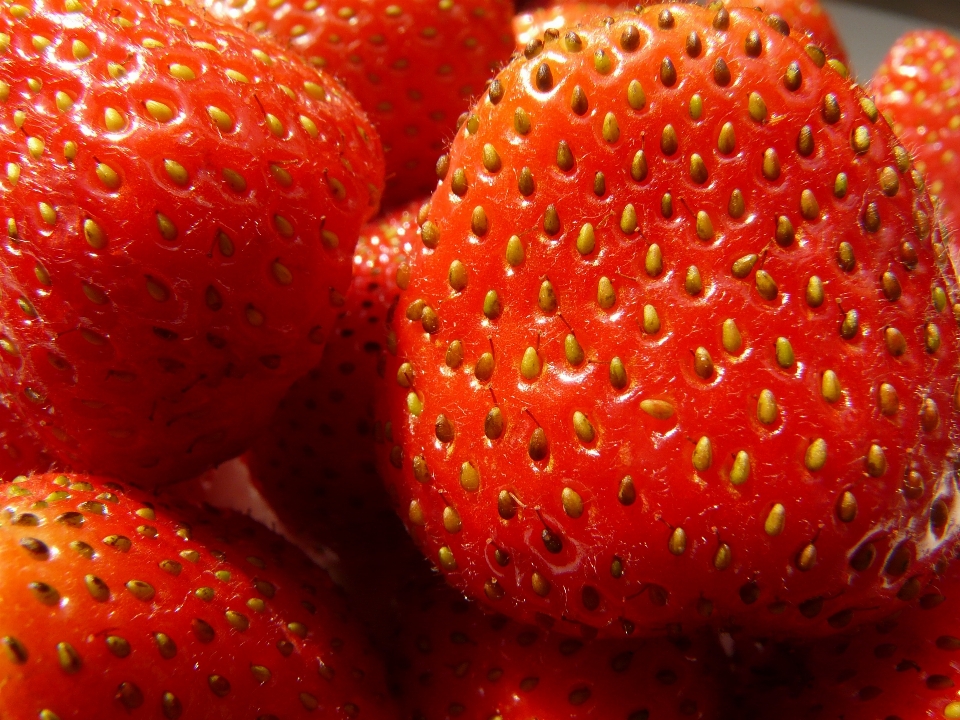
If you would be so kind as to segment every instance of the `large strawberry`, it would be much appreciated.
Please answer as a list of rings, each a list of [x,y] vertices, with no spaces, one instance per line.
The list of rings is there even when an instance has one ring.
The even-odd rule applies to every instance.
[[[488,613],[444,586],[425,583],[418,589],[409,587],[402,604],[405,622],[393,646],[394,658],[391,679],[399,689],[398,699],[403,717],[420,719],[497,720],[583,720],[590,717],[614,720],[718,720],[725,691],[723,676],[726,662],[715,639],[708,637],[689,638],[681,635],[647,641],[604,640],[585,642]]]
[[[336,0],[332,2],[276,2],[272,0],[204,0],[213,15],[232,21],[259,34],[268,34],[281,44],[301,53],[312,64],[333,73],[361,103],[381,133],[387,162],[387,186],[384,198],[386,204],[400,203],[430,193],[436,186],[435,164],[453,135],[458,117],[483,90],[495,71],[508,59],[514,46],[511,34],[512,0],[448,0],[395,2],[391,0]]]
[[[659,5],[547,39],[540,54],[519,58],[500,74],[455,138],[394,318],[385,375],[381,465],[415,540],[455,585],[509,615],[575,631],[580,624],[611,634],[657,631],[670,623],[738,623],[757,632],[820,634],[885,613],[913,596],[957,533],[956,477],[958,334],[952,306],[956,281],[940,272],[945,253],[921,177],[865,93],[754,11]]]
[[[1,276],[2,381],[12,407],[41,433],[44,444],[73,468],[110,473],[154,484],[185,478],[241,451],[250,442],[292,382],[317,363],[349,282],[352,253],[362,221],[377,205],[383,163],[375,131],[338,84],[275,46],[214,22],[181,3],[37,1],[6,7],[0,17],[3,150],[7,165],[0,207],[9,233]]]
[[[957,666],[960,655],[960,579],[953,575],[934,580],[910,607],[898,613],[839,636],[803,646],[785,646],[772,643],[732,643],[733,666],[739,670],[739,683],[731,686],[730,699],[735,698],[728,716],[749,720],[880,720],[884,719],[917,720],[935,718],[954,720],[960,716],[960,671]]]
[[[953,233],[960,232],[960,185],[956,177],[956,168],[960,152],[960,41],[942,30],[920,30],[907,33],[893,45],[871,82],[877,106],[892,122],[895,131],[914,156],[917,167],[927,176],[931,193],[939,197],[944,225]],[[954,241],[949,244],[956,253],[960,242]]]
[[[0,716],[10,720],[119,718],[123,717],[190,718],[395,718],[378,659],[368,653],[362,633],[347,617],[346,604],[325,574],[281,539],[242,516],[167,504],[139,492],[90,476],[49,474],[1,486],[0,550]]]

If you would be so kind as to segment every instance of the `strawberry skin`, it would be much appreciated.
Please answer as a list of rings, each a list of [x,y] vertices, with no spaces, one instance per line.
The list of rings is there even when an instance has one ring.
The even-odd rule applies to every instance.
[[[446,586],[433,582],[407,591],[404,606],[404,625],[394,645],[395,661],[390,678],[401,688],[398,699],[403,717],[431,720],[454,718],[461,720],[526,720],[534,718],[581,720],[589,718],[680,720],[678,719],[717,719],[723,693],[722,676],[724,659],[715,640],[709,637],[688,638],[681,636],[644,641],[604,641],[584,642],[534,626],[521,624],[496,614],[487,613]]]
[[[894,130],[914,156],[917,167],[926,174],[931,192],[940,199],[939,209],[944,226],[953,234],[960,231],[960,189],[955,176],[957,159],[960,154],[960,41],[943,31],[923,30],[907,33],[894,43],[870,84],[878,107],[893,123]],[[954,253],[958,244],[956,240],[949,242]]]
[[[0,402],[0,479],[9,481],[18,476],[38,472],[43,472],[53,469],[53,460],[36,438],[30,433],[16,414],[6,405]]]
[[[917,592],[956,533],[957,327],[952,308],[956,282],[940,270],[946,256],[921,177],[867,97],[819,53],[785,37],[753,10],[655,6],[548,40],[540,54],[517,59],[502,72],[462,126],[443,165],[446,177],[434,195],[392,324],[380,413],[385,441],[378,448],[380,467],[414,538],[454,585],[509,616],[576,632],[579,624],[612,635],[662,631],[669,623],[735,625],[774,635],[821,634],[889,612]]]
[[[286,542],[242,516],[182,505],[174,508],[137,491],[92,476],[48,474],[1,486],[4,497],[0,520],[0,641],[0,715],[11,720],[148,717],[178,718],[305,717],[354,718],[395,718],[377,658],[367,653],[360,629],[348,620],[346,606],[327,575]]]
[[[349,281],[352,252],[362,221],[375,210],[382,181],[382,158],[374,129],[337,83],[272,45],[198,15],[189,5],[39,0],[6,8],[0,16],[3,144],[7,165],[0,208],[7,221],[8,243],[0,278],[4,299],[0,311],[3,384],[11,405],[40,435],[44,444],[68,466],[159,484],[187,478],[245,449],[293,381],[317,363]]]
[[[845,48],[828,12],[818,0],[735,0],[726,3],[728,7],[756,8],[769,15],[775,15],[787,23],[791,29],[808,34],[812,39],[830,58],[838,60],[845,65],[850,64]]]
[[[212,15],[229,20],[258,34],[269,34],[275,41],[302,54],[310,63],[335,75],[360,102],[380,132],[387,161],[387,184],[384,205],[399,204],[432,192],[436,186],[435,163],[453,135],[457,118],[482,91],[494,72],[509,58],[513,47],[511,30],[512,0],[461,0],[436,2],[377,0],[289,3],[278,4],[269,0],[204,0]]]

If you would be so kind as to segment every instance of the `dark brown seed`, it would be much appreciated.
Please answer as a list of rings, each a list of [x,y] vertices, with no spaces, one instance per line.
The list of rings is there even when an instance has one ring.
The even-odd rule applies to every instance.
[[[688,36],[686,40],[686,51],[689,56],[695,58],[701,54],[703,47],[702,42],[697,32],[693,31]]]
[[[746,38],[744,48],[747,55],[751,57],[759,57],[762,51],[762,41],[759,34],[756,30],[751,30]]]
[[[535,84],[538,90],[545,92],[551,90],[554,85],[554,79],[549,65],[544,62],[539,65],[536,72],[535,80]]]
[[[731,74],[728,65],[722,57],[718,57],[714,64],[713,76],[716,83],[720,86],[725,87],[731,82]]]

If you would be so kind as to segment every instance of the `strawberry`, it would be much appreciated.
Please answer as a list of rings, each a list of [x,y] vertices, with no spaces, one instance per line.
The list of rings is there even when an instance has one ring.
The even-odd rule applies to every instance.
[[[286,542],[244,517],[184,506],[172,507],[137,491],[92,476],[48,474],[1,486],[6,499],[0,517],[0,628],[0,715],[9,720],[126,717],[130,713],[159,718],[309,717],[314,710],[329,718],[395,718],[377,658],[366,653],[363,635],[347,617],[346,605],[326,575]]]
[[[960,154],[960,41],[945,32],[937,30],[920,30],[907,33],[894,43],[870,83],[878,108],[892,121],[895,131],[914,156],[917,167],[926,174],[931,190],[941,201],[940,209],[944,225],[953,233],[960,232],[960,190],[954,174],[957,158]],[[951,241],[951,249],[956,253],[960,243]]]
[[[445,0],[401,3],[376,0],[289,3],[270,0],[204,0],[212,15],[230,20],[258,34],[269,34],[280,44],[301,53],[313,65],[332,72],[361,103],[381,134],[387,165],[386,205],[399,204],[432,192],[436,186],[435,161],[442,154],[454,132],[457,118],[482,91],[494,72],[508,59],[512,50],[511,21],[513,6],[512,0]]]
[[[0,206],[8,228],[8,250],[0,275],[3,386],[12,408],[40,434],[43,444],[68,466],[159,484],[185,478],[243,451],[294,380],[316,364],[348,283],[353,248],[363,219],[376,208],[383,161],[374,129],[338,84],[275,46],[214,22],[175,0],[157,3],[36,0],[6,8],[0,17],[3,150],[8,162]]]
[[[547,40],[540,54],[512,61],[468,117],[443,163],[445,178],[432,199],[392,325],[378,416],[384,426],[378,461],[414,539],[454,585],[512,618],[608,635],[662,632],[668,625],[731,624],[776,636],[824,634],[890,612],[915,594],[957,534],[955,451],[958,435],[956,286],[941,268],[946,255],[922,179],[867,96],[814,49],[785,36],[752,10],[657,5]]]
[[[960,583],[955,573],[936,580],[924,589],[916,601],[901,612],[836,637],[801,646],[778,646],[768,643],[735,647],[741,675],[736,715],[745,720],[799,720],[813,717],[852,720],[943,718],[950,720],[960,717],[960,672],[957,661],[960,645],[957,626],[960,615]]]
[[[722,696],[723,657],[712,638],[671,637],[645,641],[614,640],[585,642],[485,612],[447,587],[434,584],[415,590],[411,589],[404,604],[405,624],[395,643],[396,665],[392,678],[400,688],[399,701],[403,717],[436,720],[455,717],[461,720],[501,720],[610,718],[616,720],[717,718]]]

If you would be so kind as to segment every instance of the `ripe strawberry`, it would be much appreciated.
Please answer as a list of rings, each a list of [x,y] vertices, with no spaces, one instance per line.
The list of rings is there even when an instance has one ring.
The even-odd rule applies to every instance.
[[[960,583],[955,575],[935,580],[910,607],[890,617],[862,627],[853,632],[800,647],[763,645],[739,647],[748,658],[740,660],[741,685],[736,716],[745,720],[798,720],[812,718],[854,720],[942,718],[954,720],[960,716],[960,672],[957,661],[960,651],[958,623],[960,616]]]
[[[448,587],[435,584],[424,590],[410,591],[404,604],[404,626],[395,643],[396,667],[391,677],[400,687],[401,714],[407,718],[477,720],[526,720],[530,718],[639,720],[644,719],[719,718],[724,658],[712,638],[673,637],[646,641],[605,641],[585,642],[484,612]]]
[[[295,384],[278,408],[267,430],[244,457],[255,486],[289,534],[309,549],[332,550],[338,559],[330,569],[374,620],[382,613],[381,596],[397,590],[393,583],[403,580],[405,562],[397,558],[405,552],[418,557],[417,550],[406,551],[409,544],[373,463],[374,445],[374,385],[386,335],[385,318],[405,281],[405,259],[416,237],[419,203],[401,207],[364,226],[354,260],[355,274],[321,363]],[[371,573],[371,562],[379,562],[399,545],[403,546],[387,566]]]
[[[956,479],[958,330],[951,308],[956,281],[940,272],[944,251],[921,178],[869,99],[816,53],[778,32],[753,11],[657,5],[547,42],[539,56],[517,59],[500,74],[457,135],[411,260],[411,277],[394,317],[381,414],[386,442],[377,447],[381,468],[416,541],[457,587],[520,620],[552,618],[567,632],[582,624],[609,634],[656,631],[671,623],[738,623],[758,633],[815,635],[884,614],[915,594],[957,532]]]
[[[0,516],[0,642],[0,716],[14,720],[126,717],[130,713],[159,718],[309,717],[315,709],[328,718],[394,718],[378,659],[367,653],[361,631],[347,619],[347,608],[326,574],[281,539],[242,516],[182,506],[174,509],[140,492],[90,476],[49,474],[2,486],[5,501]]]
[[[511,32],[512,0],[446,0],[400,3],[382,0],[288,3],[278,3],[271,0],[204,0],[212,15],[230,20],[258,34],[269,34],[280,44],[299,52],[312,64],[333,73],[360,102],[380,132],[387,161],[387,183],[384,204],[398,204],[432,192],[437,185],[434,164],[454,134],[456,119],[481,92],[495,71],[508,59],[513,48]]]
[[[939,197],[941,203],[939,207],[944,224],[953,233],[960,232],[960,189],[955,176],[957,159],[960,155],[960,41],[943,31],[924,30],[907,33],[893,45],[870,84],[878,107],[891,121],[898,136],[914,156],[917,168],[926,175],[931,193]],[[953,241],[950,247],[956,251],[960,242]]]
[[[0,206],[8,227],[8,253],[0,275],[3,383],[12,407],[41,434],[43,443],[68,465],[156,484],[183,479],[244,450],[294,380],[316,364],[348,283],[353,248],[363,219],[376,207],[383,163],[375,131],[339,85],[278,48],[214,22],[175,0],[160,3],[35,1],[9,7],[0,15],[3,149],[8,162]]]

